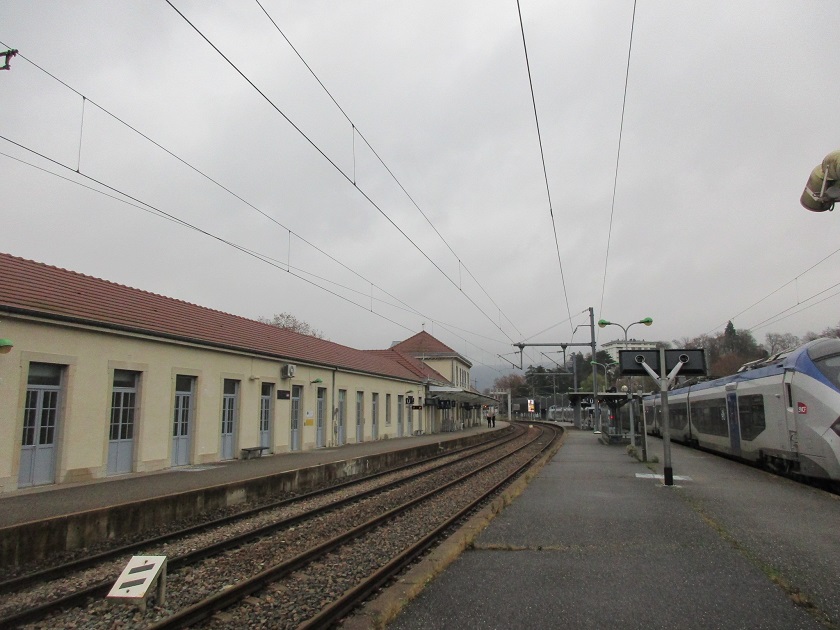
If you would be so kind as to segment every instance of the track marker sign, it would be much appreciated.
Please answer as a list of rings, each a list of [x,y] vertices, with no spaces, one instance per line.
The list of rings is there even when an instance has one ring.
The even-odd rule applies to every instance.
[[[121,574],[108,594],[108,598],[132,600],[140,605],[141,610],[145,610],[146,598],[149,589],[157,580],[157,604],[163,604],[165,600],[166,572],[167,556],[133,556]]]

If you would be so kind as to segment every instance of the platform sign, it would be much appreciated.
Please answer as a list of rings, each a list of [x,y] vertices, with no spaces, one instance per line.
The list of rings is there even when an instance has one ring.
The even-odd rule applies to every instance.
[[[141,607],[145,608],[145,599],[149,589],[160,575],[158,586],[158,604],[163,603],[165,596],[166,566],[167,556],[133,556],[113,586],[107,597],[120,599],[133,600],[141,604]]]
[[[677,364],[682,364],[678,373],[682,376],[707,376],[707,370],[705,358],[705,353],[703,349],[683,349],[679,350],[665,349],[665,373],[670,373]],[[656,374],[662,374],[662,369],[659,350],[619,350],[619,365],[622,376],[649,376],[642,364],[647,364]]]

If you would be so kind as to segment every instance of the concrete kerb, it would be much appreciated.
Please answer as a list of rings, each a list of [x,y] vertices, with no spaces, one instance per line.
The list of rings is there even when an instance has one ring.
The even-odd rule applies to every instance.
[[[346,619],[341,626],[345,630],[381,630],[394,620],[407,605],[420,594],[427,585],[461,555],[463,551],[470,548],[481,533],[490,523],[497,516],[521,494],[546,463],[550,461],[563,445],[566,435],[565,429],[559,441],[542,456],[539,461],[484,508],[472,517],[450,537],[433,549],[410,569],[389,586],[383,589],[376,598],[366,603],[363,608]]]
[[[337,481],[360,474],[369,474],[400,463],[406,463],[461,446],[478,444],[489,439],[489,432],[456,439],[432,442],[416,447],[356,457],[344,460],[274,473],[217,485],[68,514],[38,521],[0,528],[0,567],[14,566],[46,558],[53,554],[94,545],[104,540],[116,539],[153,530],[163,524],[191,518],[207,511],[236,505],[248,500],[259,500],[282,491],[306,492],[328,481]]]

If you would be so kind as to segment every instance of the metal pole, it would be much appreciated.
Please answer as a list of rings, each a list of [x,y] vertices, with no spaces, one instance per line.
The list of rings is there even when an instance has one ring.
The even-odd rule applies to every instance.
[[[593,389],[593,410],[596,414],[597,430],[601,431],[600,424],[600,406],[598,402],[597,391],[597,366],[593,364],[597,360],[596,353],[595,324],[594,319],[594,307],[589,307],[591,338],[592,367]]]
[[[669,380],[667,376],[665,358],[665,352],[664,348],[660,348],[660,356],[661,376],[660,385],[663,423],[663,438],[664,460],[663,470],[664,474],[664,482],[666,486],[673,486],[673,472],[671,460],[670,437],[670,423],[668,399],[668,388]]]
[[[629,413],[630,425],[629,429],[630,433],[630,443],[635,449],[634,410],[634,404],[632,384],[632,377],[628,377],[628,381],[630,393]],[[627,329],[625,329],[625,342],[624,351],[628,350],[628,340]]]

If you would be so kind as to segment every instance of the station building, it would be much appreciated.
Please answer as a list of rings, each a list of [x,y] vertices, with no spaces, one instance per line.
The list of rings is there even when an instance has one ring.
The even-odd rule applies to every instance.
[[[115,475],[218,462],[264,453],[275,454],[456,429],[481,423],[480,407],[487,399],[469,388],[469,362],[425,331],[386,350],[359,350],[267,324],[5,254],[0,254],[0,453],[0,493],[43,484],[80,482]]]
[[[619,352],[622,350],[655,350],[659,347],[656,342],[652,342],[634,339],[626,340],[615,340],[601,345],[602,350],[607,352],[615,363],[619,363]]]

